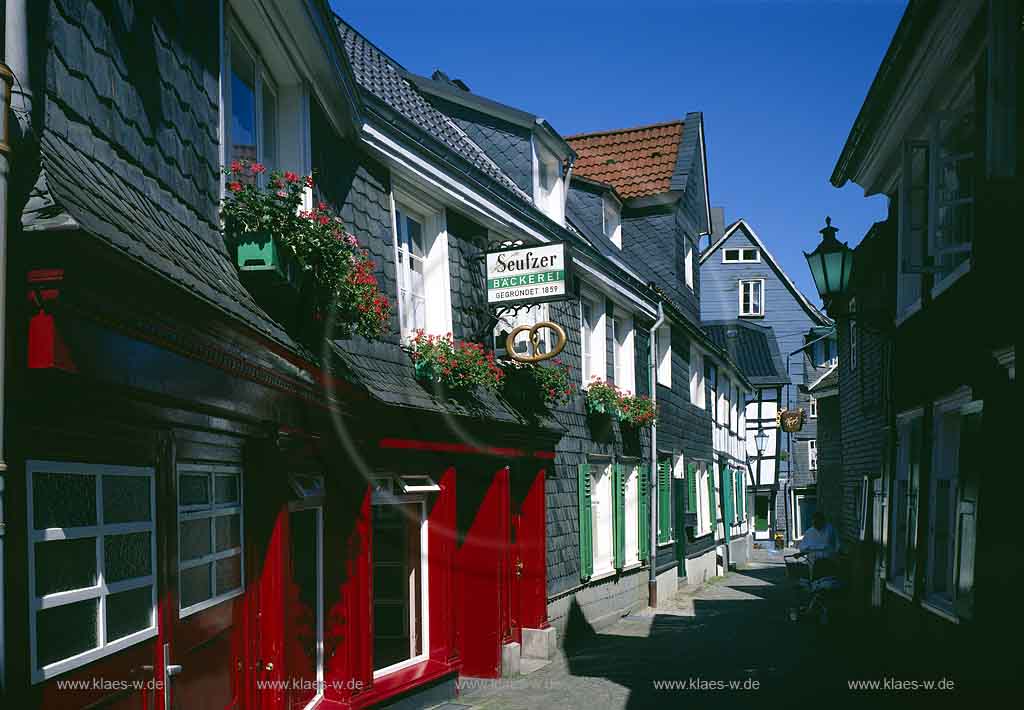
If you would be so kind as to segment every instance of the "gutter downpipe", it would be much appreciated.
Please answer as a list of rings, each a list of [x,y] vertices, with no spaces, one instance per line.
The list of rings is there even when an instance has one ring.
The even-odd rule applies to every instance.
[[[650,518],[649,563],[649,605],[652,609],[657,607],[657,573],[656,568],[657,546],[657,512],[658,508],[657,463],[657,419],[655,418],[651,428],[650,474]],[[658,318],[651,328],[651,336],[649,342],[649,378],[652,403],[656,413],[657,395],[657,332],[662,326],[666,320],[662,301],[658,301]]]
[[[5,604],[4,592],[5,588],[5,480],[7,467],[4,448],[5,414],[6,347],[8,341],[6,328],[7,268],[7,250],[9,153],[0,152],[0,698],[6,694],[5,640],[6,635],[4,614]],[[28,36],[28,0],[6,0],[5,5],[5,19],[4,60],[15,78],[11,93],[11,114],[9,127],[17,126],[23,136],[32,106],[29,77]],[[14,140],[9,134],[8,142],[13,144]]]

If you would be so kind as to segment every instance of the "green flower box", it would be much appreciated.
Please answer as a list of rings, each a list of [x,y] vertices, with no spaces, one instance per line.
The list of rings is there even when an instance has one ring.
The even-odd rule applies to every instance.
[[[262,286],[287,286],[298,292],[301,288],[305,273],[302,265],[290,250],[282,245],[278,239],[266,232],[251,232],[232,239],[237,266],[243,281]]]

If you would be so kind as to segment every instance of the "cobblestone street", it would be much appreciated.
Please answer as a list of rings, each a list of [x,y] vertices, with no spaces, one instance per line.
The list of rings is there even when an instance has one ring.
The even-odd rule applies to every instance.
[[[813,698],[851,697],[847,681],[891,677],[877,648],[867,661],[846,624],[821,628],[809,623],[791,623],[786,616],[791,592],[786,580],[782,554],[758,552],[759,560],[696,589],[682,588],[668,607],[629,615],[612,627],[577,643],[569,653],[559,656],[548,665],[520,678],[495,681],[464,681],[458,705],[490,710],[633,708],[682,706],[686,695],[764,701],[793,703]],[[902,678],[943,678],[935,668],[917,677],[903,664],[898,675]],[[937,690],[907,700],[936,700]]]

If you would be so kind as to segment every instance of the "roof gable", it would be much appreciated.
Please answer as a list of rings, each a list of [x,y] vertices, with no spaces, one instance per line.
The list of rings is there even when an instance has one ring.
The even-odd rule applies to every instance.
[[[742,229],[743,234],[761,251],[762,259],[779,277],[783,284],[790,292],[809,317],[820,325],[830,325],[833,321],[812,304],[803,294],[780,266],[777,261],[750,225],[742,218],[732,223],[718,240],[710,245],[700,256],[701,266],[735,234]]]
[[[738,320],[733,321],[704,323],[701,325],[716,345],[729,354],[740,370],[754,385],[764,386],[785,384],[789,382],[773,329],[770,327]]]
[[[677,167],[684,126],[684,120],[625,129],[579,134],[565,138],[578,155],[573,171],[582,177],[612,185],[623,198],[644,197],[670,191]]]

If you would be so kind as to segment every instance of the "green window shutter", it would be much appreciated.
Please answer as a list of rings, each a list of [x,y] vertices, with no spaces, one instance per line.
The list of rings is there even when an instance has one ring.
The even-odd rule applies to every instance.
[[[671,501],[671,473],[670,462],[666,459],[662,459],[658,465],[658,544],[664,543],[672,540]]]
[[[649,468],[645,463],[639,467],[638,478],[638,524],[639,556],[642,560],[647,559],[650,553],[649,547],[650,529],[649,474]]]
[[[624,568],[625,552],[625,491],[626,479],[623,466],[619,464],[614,464],[613,469],[613,533],[614,542],[613,553],[614,558],[613,563],[616,569]]]
[[[694,463],[689,463],[687,467],[688,490],[688,494],[686,510],[690,513],[696,513],[698,508],[697,497],[697,465]]]
[[[590,464],[580,464],[578,468],[579,530],[580,577],[584,580],[589,579],[593,572],[593,535],[592,528],[593,522],[592,518]]]
[[[734,520],[732,484],[733,482],[733,471],[729,467],[722,470],[722,477],[724,504],[724,521],[726,525],[730,525]]]

